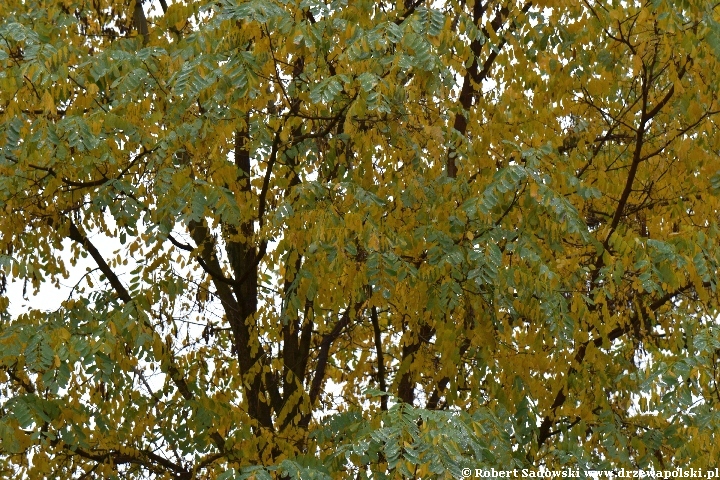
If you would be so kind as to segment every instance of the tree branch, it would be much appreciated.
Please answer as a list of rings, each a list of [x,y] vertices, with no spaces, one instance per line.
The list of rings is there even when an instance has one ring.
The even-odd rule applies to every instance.
[[[332,330],[324,335],[320,343],[316,366],[309,392],[310,405],[314,405],[319,395],[322,384],[324,380],[330,349],[333,343],[348,325],[350,321],[350,307],[348,307],[334,326]],[[299,425],[302,428],[307,429],[311,418],[311,414],[306,412],[301,419]],[[355,314],[362,308],[363,303],[359,303],[355,305]]]
[[[95,246],[80,232],[75,224],[72,220],[68,219],[69,225],[69,238],[83,246],[95,261],[101,271],[106,277],[120,299],[125,303],[129,303],[132,301],[131,296],[117,276],[112,270]]]
[[[427,324],[423,324],[420,329],[417,335],[417,339],[412,343],[402,347],[401,365],[408,365],[408,370],[403,373],[398,384],[398,398],[404,402],[410,404],[414,403],[414,386],[412,382],[413,375],[409,368],[414,356],[423,344],[429,342],[431,338],[435,335],[435,329]]]
[[[497,57],[508,40],[503,35],[496,49],[491,52],[483,63],[483,67],[480,72],[478,60],[481,54],[482,44],[478,39],[471,42],[471,47],[474,57],[472,64],[468,68],[464,77],[459,98],[460,105],[465,112],[469,112],[472,106],[474,97],[478,93],[473,83],[480,85],[487,77]],[[446,173],[449,178],[455,178],[457,174],[456,153],[456,147],[450,147],[446,161]],[[466,135],[468,120],[463,112],[457,112],[452,127],[462,136]],[[509,12],[508,7],[502,7],[491,22],[491,27],[497,32],[505,22]],[[473,10],[473,20],[476,25],[482,20],[489,2],[483,4],[480,0],[476,0]],[[532,7],[532,2],[528,2],[523,5],[521,12],[525,13]],[[517,27],[513,24],[508,27],[508,33],[512,33]]]
[[[72,220],[68,219],[69,225],[69,238],[83,246],[88,252],[96,263],[98,267],[108,280],[118,296],[124,303],[128,303],[132,302],[132,298],[119,279],[109,266],[98,250],[87,237],[82,234]],[[171,358],[167,365],[167,373],[179,391],[186,400],[190,400],[194,398],[193,394],[179,370]],[[221,451],[224,450],[224,439],[216,432],[211,435],[217,446]],[[142,322],[156,335],[154,328],[146,321]],[[164,353],[168,352],[162,341]]]
[[[664,295],[653,302],[647,307],[651,311],[655,311],[662,307],[675,297],[693,288],[692,284],[688,284]],[[575,363],[579,365],[583,363],[588,347],[591,344],[598,348],[603,345],[604,337],[600,336],[582,343],[575,356]],[[632,330],[633,325],[639,321],[639,312],[636,311],[634,317],[631,322],[626,325],[616,327],[608,333],[607,340],[611,342]],[[543,420],[539,428],[538,441],[538,445],[542,445],[552,435],[551,428],[554,422],[550,415],[546,415]],[[554,413],[557,409],[563,405],[567,398],[562,387],[556,395],[555,400],[549,409]],[[578,371],[574,366],[567,372],[566,379]]]
[[[373,326],[376,351],[377,363],[378,364],[377,379],[379,386],[379,390],[383,392],[387,392],[385,373],[384,356],[382,346],[382,339],[377,310],[377,307],[373,305],[371,308],[371,321]],[[381,411],[387,411],[388,407],[387,402],[387,395],[381,395]]]

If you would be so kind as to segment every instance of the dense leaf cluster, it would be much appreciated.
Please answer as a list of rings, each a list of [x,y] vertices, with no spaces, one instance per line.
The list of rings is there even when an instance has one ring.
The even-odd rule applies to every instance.
[[[0,475],[21,478],[457,478],[464,468],[714,468],[720,458],[720,327],[718,323],[720,137],[717,133],[720,9],[705,0],[668,1],[472,0],[382,2],[331,0],[186,0],[156,5],[138,0],[5,0],[0,15]],[[21,312],[7,290],[14,282],[38,293],[48,285],[69,286],[57,306],[43,301]]]

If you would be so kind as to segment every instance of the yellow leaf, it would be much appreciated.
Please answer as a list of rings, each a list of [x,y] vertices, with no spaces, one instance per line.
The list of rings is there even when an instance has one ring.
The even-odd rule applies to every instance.
[[[46,91],[43,93],[42,100],[43,110],[45,114],[55,113],[56,108],[54,100],[50,92]]]

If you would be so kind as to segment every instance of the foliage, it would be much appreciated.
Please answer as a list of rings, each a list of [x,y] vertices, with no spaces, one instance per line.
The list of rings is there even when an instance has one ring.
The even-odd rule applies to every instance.
[[[2,286],[16,280],[37,291],[44,283],[77,282],[55,311],[41,303],[17,316],[7,311],[18,299],[2,296],[0,338],[0,471],[25,478],[303,478],[455,476],[460,467],[716,467],[720,452],[718,291],[720,163],[717,131],[720,11],[708,1],[474,0],[379,2],[332,0],[186,0],[156,8],[136,0],[6,0],[0,8],[0,262]],[[92,264],[78,282],[77,269]]]

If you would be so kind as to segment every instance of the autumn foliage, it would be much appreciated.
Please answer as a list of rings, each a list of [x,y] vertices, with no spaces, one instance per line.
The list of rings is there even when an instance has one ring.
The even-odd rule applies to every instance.
[[[719,124],[720,8],[709,1],[483,0],[376,2],[339,0],[189,0],[153,5],[136,0],[5,0],[0,7],[0,296],[0,475],[4,478],[458,478],[462,468],[714,468],[720,461],[720,327],[718,323],[720,148]],[[33,308],[10,314],[17,301],[5,286],[25,283],[29,298],[44,284],[66,285],[63,302],[50,306],[37,296]]]

